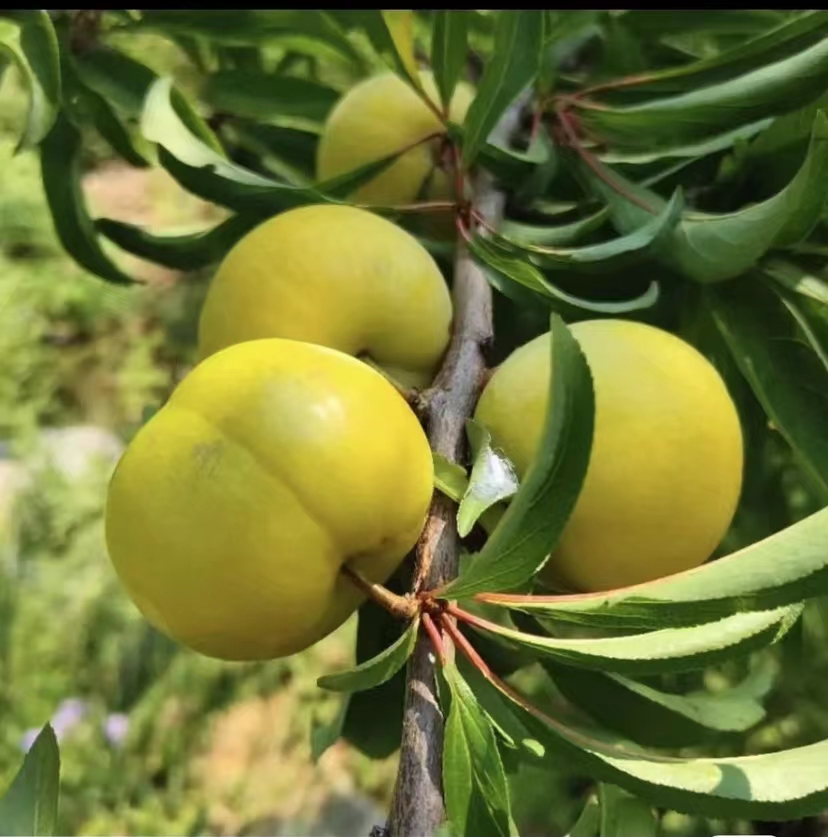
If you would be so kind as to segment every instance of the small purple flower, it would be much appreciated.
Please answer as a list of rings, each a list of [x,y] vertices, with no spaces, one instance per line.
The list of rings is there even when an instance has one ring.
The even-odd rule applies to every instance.
[[[89,705],[84,701],[78,698],[69,698],[62,701],[52,718],[51,722],[56,736],[59,740],[85,717]]]
[[[104,735],[113,746],[120,747],[123,743],[128,733],[129,727],[129,718],[126,714],[120,713],[115,713],[107,716],[103,724],[103,731]]]
[[[40,732],[40,728],[28,728],[20,739],[19,746],[23,753],[28,753]]]

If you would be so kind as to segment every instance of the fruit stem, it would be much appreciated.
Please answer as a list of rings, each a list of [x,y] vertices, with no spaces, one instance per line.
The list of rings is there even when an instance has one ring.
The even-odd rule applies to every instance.
[[[420,604],[410,595],[401,596],[392,592],[382,585],[371,581],[365,577],[357,570],[345,563],[339,571],[346,577],[364,594],[396,617],[405,620],[412,620],[420,610]]]

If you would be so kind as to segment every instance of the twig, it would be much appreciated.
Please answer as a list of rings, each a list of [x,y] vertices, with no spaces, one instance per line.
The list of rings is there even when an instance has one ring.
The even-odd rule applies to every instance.
[[[483,273],[471,258],[463,238],[458,241],[453,288],[455,317],[450,348],[425,404],[425,423],[432,449],[454,462],[459,462],[464,451],[464,426],[476,403],[486,371],[483,349],[493,339],[491,290]],[[391,837],[423,837],[434,833],[444,818],[442,783],[443,718],[436,697],[435,674],[436,660],[429,635],[425,631],[420,637],[409,662],[399,768],[388,824]],[[456,507],[449,499],[437,493],[417,547],[413,593],[417,594],[443,585],[457,575],[459,556],[459,538],[456,526]],[[491,227],[497,227],[502,216],[505,196],[495,189],[489,176],[481,172],[474,185],[474,209]],[[518,123],[523,102],[519,100],[505,114],[503,127],[511,134]]]

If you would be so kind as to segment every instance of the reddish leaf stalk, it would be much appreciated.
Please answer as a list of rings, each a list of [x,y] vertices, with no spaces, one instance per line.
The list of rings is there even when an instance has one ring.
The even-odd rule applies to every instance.
[[[583,147],[574,125],[575,119],[563,109],[559,109],[557,113],[558,123],[569,147],[573,148],[583,161],[599,179],[623,197],[651,214],[657,214],[655,210],[639,197],[629,192],[623,187],[610,178],[594,156]]]
[[[423,612],[421,618],[423,626],[428,634],[441,665],[446,665],[447,660],[445,648],[442,637],[428,612]]]

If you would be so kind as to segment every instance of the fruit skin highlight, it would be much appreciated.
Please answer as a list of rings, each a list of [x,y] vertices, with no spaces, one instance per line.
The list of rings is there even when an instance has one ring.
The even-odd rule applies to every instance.
[[[233,247],[214,276],[202,310],[199,327],[199,356],[203,358],[229,345],[253,339],[279,337],[324,345],[355,356],[365,355],[406,386],[426,386],[432,380],[450,340],[452,305],[447,285],[434,259],[412,235],[380,216],[354,207],[335,205],[312,205],[281,213],[259,225]]]
[[[106,538],[111,559],[126,589],[148,620],[165,633],[202,654],[228,660],[253,660],[283,657],[305,649],[341,625],[365,598],[338,571],[346,561],[372,581],[385,582],[415,543],[425,520],[433,488],[432,456],[425,434],[404,399],[379,373],[351,357],[325,347],[272,338],[232,346],[201,363],[181,383],[165,406],[137,433],[115,470],[108,492]]]
[[[406,148],[433,134],[445,132],[445,127],[405,80],[390,72],[369,77],[346,92],[328,116],[317,150],[317,178],[322,181],[341,175]],[[414,203],[429,178],[422,200],[450,200],[453,194],[452,184],[444,171],[436,167],[434,158],[440,147],[440,139],[434,139],[409,149],[377,176],[357,189],[350,197],[353,202],[378,205],[396,205]],[[449,112],[451,122],[462,124],[475,93],[473,88],[461,81],[455,89]],[[440,101],[432,73],[422,70],[420,77],[425,93],[439,106]]]
[[[735,511],[741,488],[743,464],[743,441],[737,411],[717,370],[693,347],[671,333],[643,324],[619,320],[597,320],[577,323],[569,328],[584,352],[593,376],[596,404],[593,447],[582,491],[557,549],[539,575],[541,580],[583,591],[601,591],[643,582],[698,566],[709,557],[726,532]],[[521,478],[530,466],[541,434],[548,397],[550,353],[548,332],[516,350],[493,374],[478,403],[475,417],[489,429],[496,444],[511,458]]]

